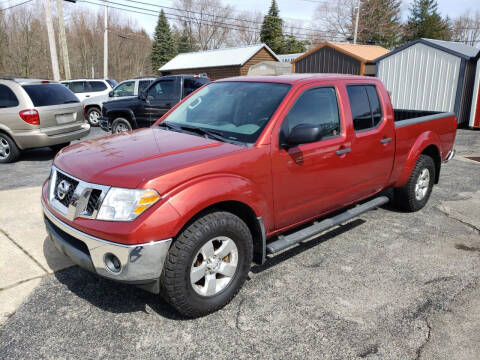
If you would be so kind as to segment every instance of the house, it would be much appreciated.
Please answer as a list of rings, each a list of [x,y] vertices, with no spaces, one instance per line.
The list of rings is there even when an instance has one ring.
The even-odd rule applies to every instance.
[[[179,54],[159,69],[162,75],[193,74],[205,73],[213,80],[229,77],[247,75],[249,68],[253,65],[263,61],[280,61],[273,51],[266,44],[259,44],[250,46],[220,49]]]
[[[374,60],[379,57],[388,53],[390,51],[380,46],[372,45],[359,45],[346,43],[326,42],[318,46],[298,57],[292,61],[292,71],[296,73],[334,73],[360,75],[375,75],[375,65]]]
[[[394,108],[452,112],[456,114],[459,124],[467,124],[470,120],[476,63],[475,58],[479,52],[477,48],[461,43],[422,38],[408,43],[377,59],[377,75],[383,82],[390,93]]]

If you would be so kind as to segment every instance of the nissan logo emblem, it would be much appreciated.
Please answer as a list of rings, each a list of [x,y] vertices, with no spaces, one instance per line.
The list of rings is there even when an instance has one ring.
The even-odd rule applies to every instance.
[[[63,180],[58,184],[57,189],[57,191],[56,192],[59,199],[62,200],[65,198],[70,189],[70,183],[65,180]]]

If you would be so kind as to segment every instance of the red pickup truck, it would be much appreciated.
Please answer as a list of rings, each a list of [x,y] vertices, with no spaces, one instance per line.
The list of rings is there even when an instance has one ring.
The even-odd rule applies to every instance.
[[[353,76],[296,74],[287,76],[231,78],[211,83],[198,90],[178,104],[151,127],[81,142],[62,150],[55,159],[50,176],[43,185],[42,201],[48,233],[58,248],[80,266],[107,278],[135,284],[154,293],[159,293],[181,313],[192,317],[205,315],[226,305],[237,293],[246,279],[252,261],[263,264],[268,256],[317,236],[322,232],[389,201],[385,193],[394,193],[394,201],[406,211],[417,211],[425,205],[439,176],[442,163],[452,158],[457,122],[454,114],[393,109],[387,92],[379,79]]]

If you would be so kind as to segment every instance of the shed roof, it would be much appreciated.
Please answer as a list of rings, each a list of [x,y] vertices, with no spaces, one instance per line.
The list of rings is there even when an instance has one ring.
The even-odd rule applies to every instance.
[[[228,66],[242,66],[259,51],[264,48],[278,61],[280,61],[274,52],[265,44],[258,44],[249,46],[242,47],[218,49],[180,54],[173,58],[159,69],[159,71],[166,71],[188,69]]]
[[[385,58],[401,51],[405,49],[418,43],[421,43],[438,49],[451,54],[468,60],[475,57],[480,53],[480,49],[467,45],[463,43],[424,38],[422,38],[410,42],[402,46],[395,49],[389,53],[380,57],[375,61],[377,62]]]
[[[377,58],[388,53],[389,50],[380,46],[374,45],[362,45],[346,43],[330,42],[326,42],[321,44],[292,61],[293,64],[304,58],[324,47],[327,46],[332,48],[356,59],[364,63],[371,62]]]

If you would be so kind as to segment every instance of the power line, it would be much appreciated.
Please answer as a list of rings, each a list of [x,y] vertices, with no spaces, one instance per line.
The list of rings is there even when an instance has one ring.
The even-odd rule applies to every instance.
[[[0,13],[1,12],[14,8],[15,8],[22,5],[32,2],[34,0],[28,0],[26,1],[25,1],[21,3],[16,4],[2,9],[0,9]]]

